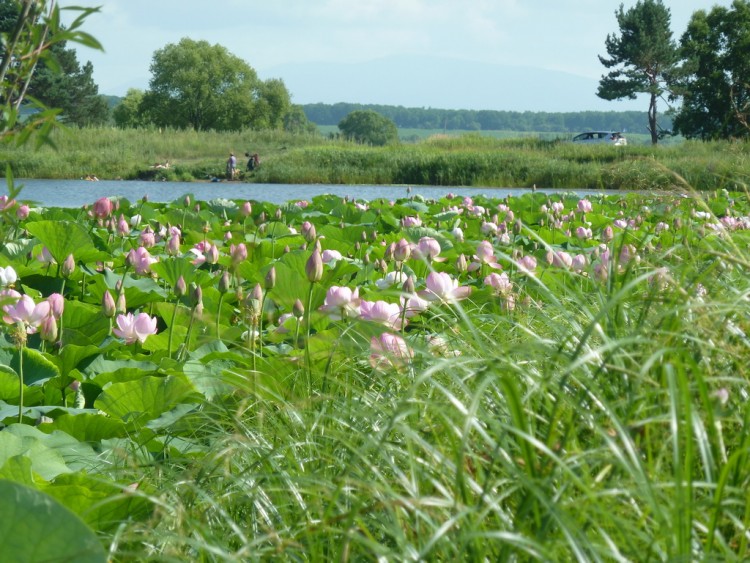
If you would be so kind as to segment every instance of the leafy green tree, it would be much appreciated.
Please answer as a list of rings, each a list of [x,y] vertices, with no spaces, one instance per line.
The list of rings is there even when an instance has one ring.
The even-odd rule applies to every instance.
[[[675,130],[689,138],[712,139],[739,137],[750,138],[750,55],[750,3],[746,0],[735,0],[730,7],[714,6],[709,13],[701,10],[694,13],[680,42],[681,52],[683,58],[682,75],[675,93],[682,96],[682,105],[674,119]]]
[[[309,121],[302,107],[298,105],[292,105],[286,113],[284,117],[284,130],[291,133],[302,133],[313,134],[317,133],[317,126],[313,123]]]
[[[675,69],[678,63],[678,50],[670,29],[671,17],[670,10],[664,6],[661,0],[640,0],[626,12],[622,4],[615,13],[621,35],[611,34],[607,36],[605,43],[609,58],[599,56],[600,62],[607,68],[612,70],[601,78],[597,94],[601,99],[612,100],[626,98],[635,99],[639,93],[649,95],[648,126],[653,144],[658,143],[659,133],[657,126],[657,100],[667,93]]]
[[[207,129],[236,131],[247,128],[282,128],[285,114],[291,107],[291,96],[281,80],[261,81],[252,67],[220,45],[211,45],[207,42],[184,38],[177,44],[170,44],[155,52],[151,67],[152,77],[149,90],[144,94],[140,107],[146,118],[158,125],[201,130]]]
[[[372,110],[358,110],[352,112],[339,122],[338,127],[345,137],[354,141],[379,146],[394,143],[398,141],[398,132],[397,127],[393,121]]]
[[[45,49],[44,60],[46,64],[34,66],[30,81],[25,85],[26,95],[49,107],[54,107],[60,110],[61,121],[78,125],[101,124],[109,118],[109,110],[105,99],[98,94],[98,88],[93,80],[93,67],[90,62],[80,67],[75,50],[66,48],[66,41],[64,37],[64,28],[56,30],[57,38],[48,30],[48,45]],[[14,0],[0,0],[0,32],[11,33],[19,15],[26,9],[24,4]],[[35,14],[33,6],[29,14]]]
[[[145,94],[142,90],[131,88],[127,92],[125,97],[113,108],[112,112],[113,120],[118,127],[127,128],[135,128],[149,124],[148,118],[144,115],[141,105]]]
[[[41,99],[29,96],[31,83],[36,72],[45,66],[53,72],[61,72],[57,58],[52,51],[69,41],[97,49],[102,49],[100,42],[81,29],[85,19],[100,9],[73,7],[63,9],[79,13],[66,28],[61,26],[61,10],[56,2],[44,0],[26,0],[20,1],[0,0],[0,96],[0,132],[4,139],[14,138],[23,143],[33,131],[39,131],[38,142],[45,142],[49,132],[58,122],[59,110],[49,109]],[[25,104],[31,113],[19,128],[21,104]]]

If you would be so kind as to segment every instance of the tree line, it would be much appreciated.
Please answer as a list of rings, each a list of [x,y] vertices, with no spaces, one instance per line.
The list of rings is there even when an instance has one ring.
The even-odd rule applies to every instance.
[[[523,132],[573,132],[585,130],[613,130],[646,133],[645,111],[637,111],[527,112],[492,110],[462,110],[427,108],[420,108],[386,105],[347,103],[331,104],[318,103],[301,105],[302,109],[309,120],[319,125],[337,125],[352,112],[367,110],[373,111],[391,120],[400,128],[486,131],[507,130]]]

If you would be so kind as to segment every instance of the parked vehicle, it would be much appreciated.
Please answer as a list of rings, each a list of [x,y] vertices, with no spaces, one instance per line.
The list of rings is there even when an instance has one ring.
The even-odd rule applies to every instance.
[[[587,131],[576,136],[571,140],[576,143],[595,144],[609,144],[617,146],[623,146],[627,145],[627,140],[620,132],[610,131]]]

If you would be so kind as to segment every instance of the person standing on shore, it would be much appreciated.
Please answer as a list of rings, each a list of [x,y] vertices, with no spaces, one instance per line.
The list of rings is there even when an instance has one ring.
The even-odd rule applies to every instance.
[[[235,179],[237,168],[236,166],[237,162],[236,158],[233,152],[231,152],[226,164],[226,169],[227,179],[231,180]]]

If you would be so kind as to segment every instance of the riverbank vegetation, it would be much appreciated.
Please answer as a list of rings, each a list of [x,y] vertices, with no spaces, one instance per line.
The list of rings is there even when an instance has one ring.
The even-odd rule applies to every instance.
[[[64,558],[83,561],[412,560],[745,560],[749,555],[748,506],[750,274],[750,206],[746,193],[604,195],[590,198],[532,193],[516,198],[454,198],[447,192],[440,200],[354,201],[328,195],[278,206],[258,201],[92,201],[88,210],[30,208],[3,196],[0,211],[0,295],[4,313],[0,331],[0,488],[4,501],[0,530],[5,555],[13,560]]]
[[[63,131],[54,131],[51,140],[54,145],[35,150],[32,146],[3,145],[0,149],[0,170],[10,165],[13,175],[19,178],[79,178],[92,174],[102,179],[205,180],[224,177],[224,164],[231,150],[239,157],[240,168],[244,169],[243,153],[259,153],[261,166],[251,173],[243,171],[239,181],[264,183],[407,184],[459,186],[567,188],[572,189],[667,189],[689,185],[699,190],[726,189],[733,191],[745,187],[750,177],[750,145],[744,141],[685,142],[669,146],[631,145],[624,147],[574,145],[566,140],[545,140],[529,138],[500,139],[472,134],[458,136],[440,135],[416,142],[380,147],[371,147],[311,134],[294,134],[277,131],[222,132],[160,129],[71,128]]]

